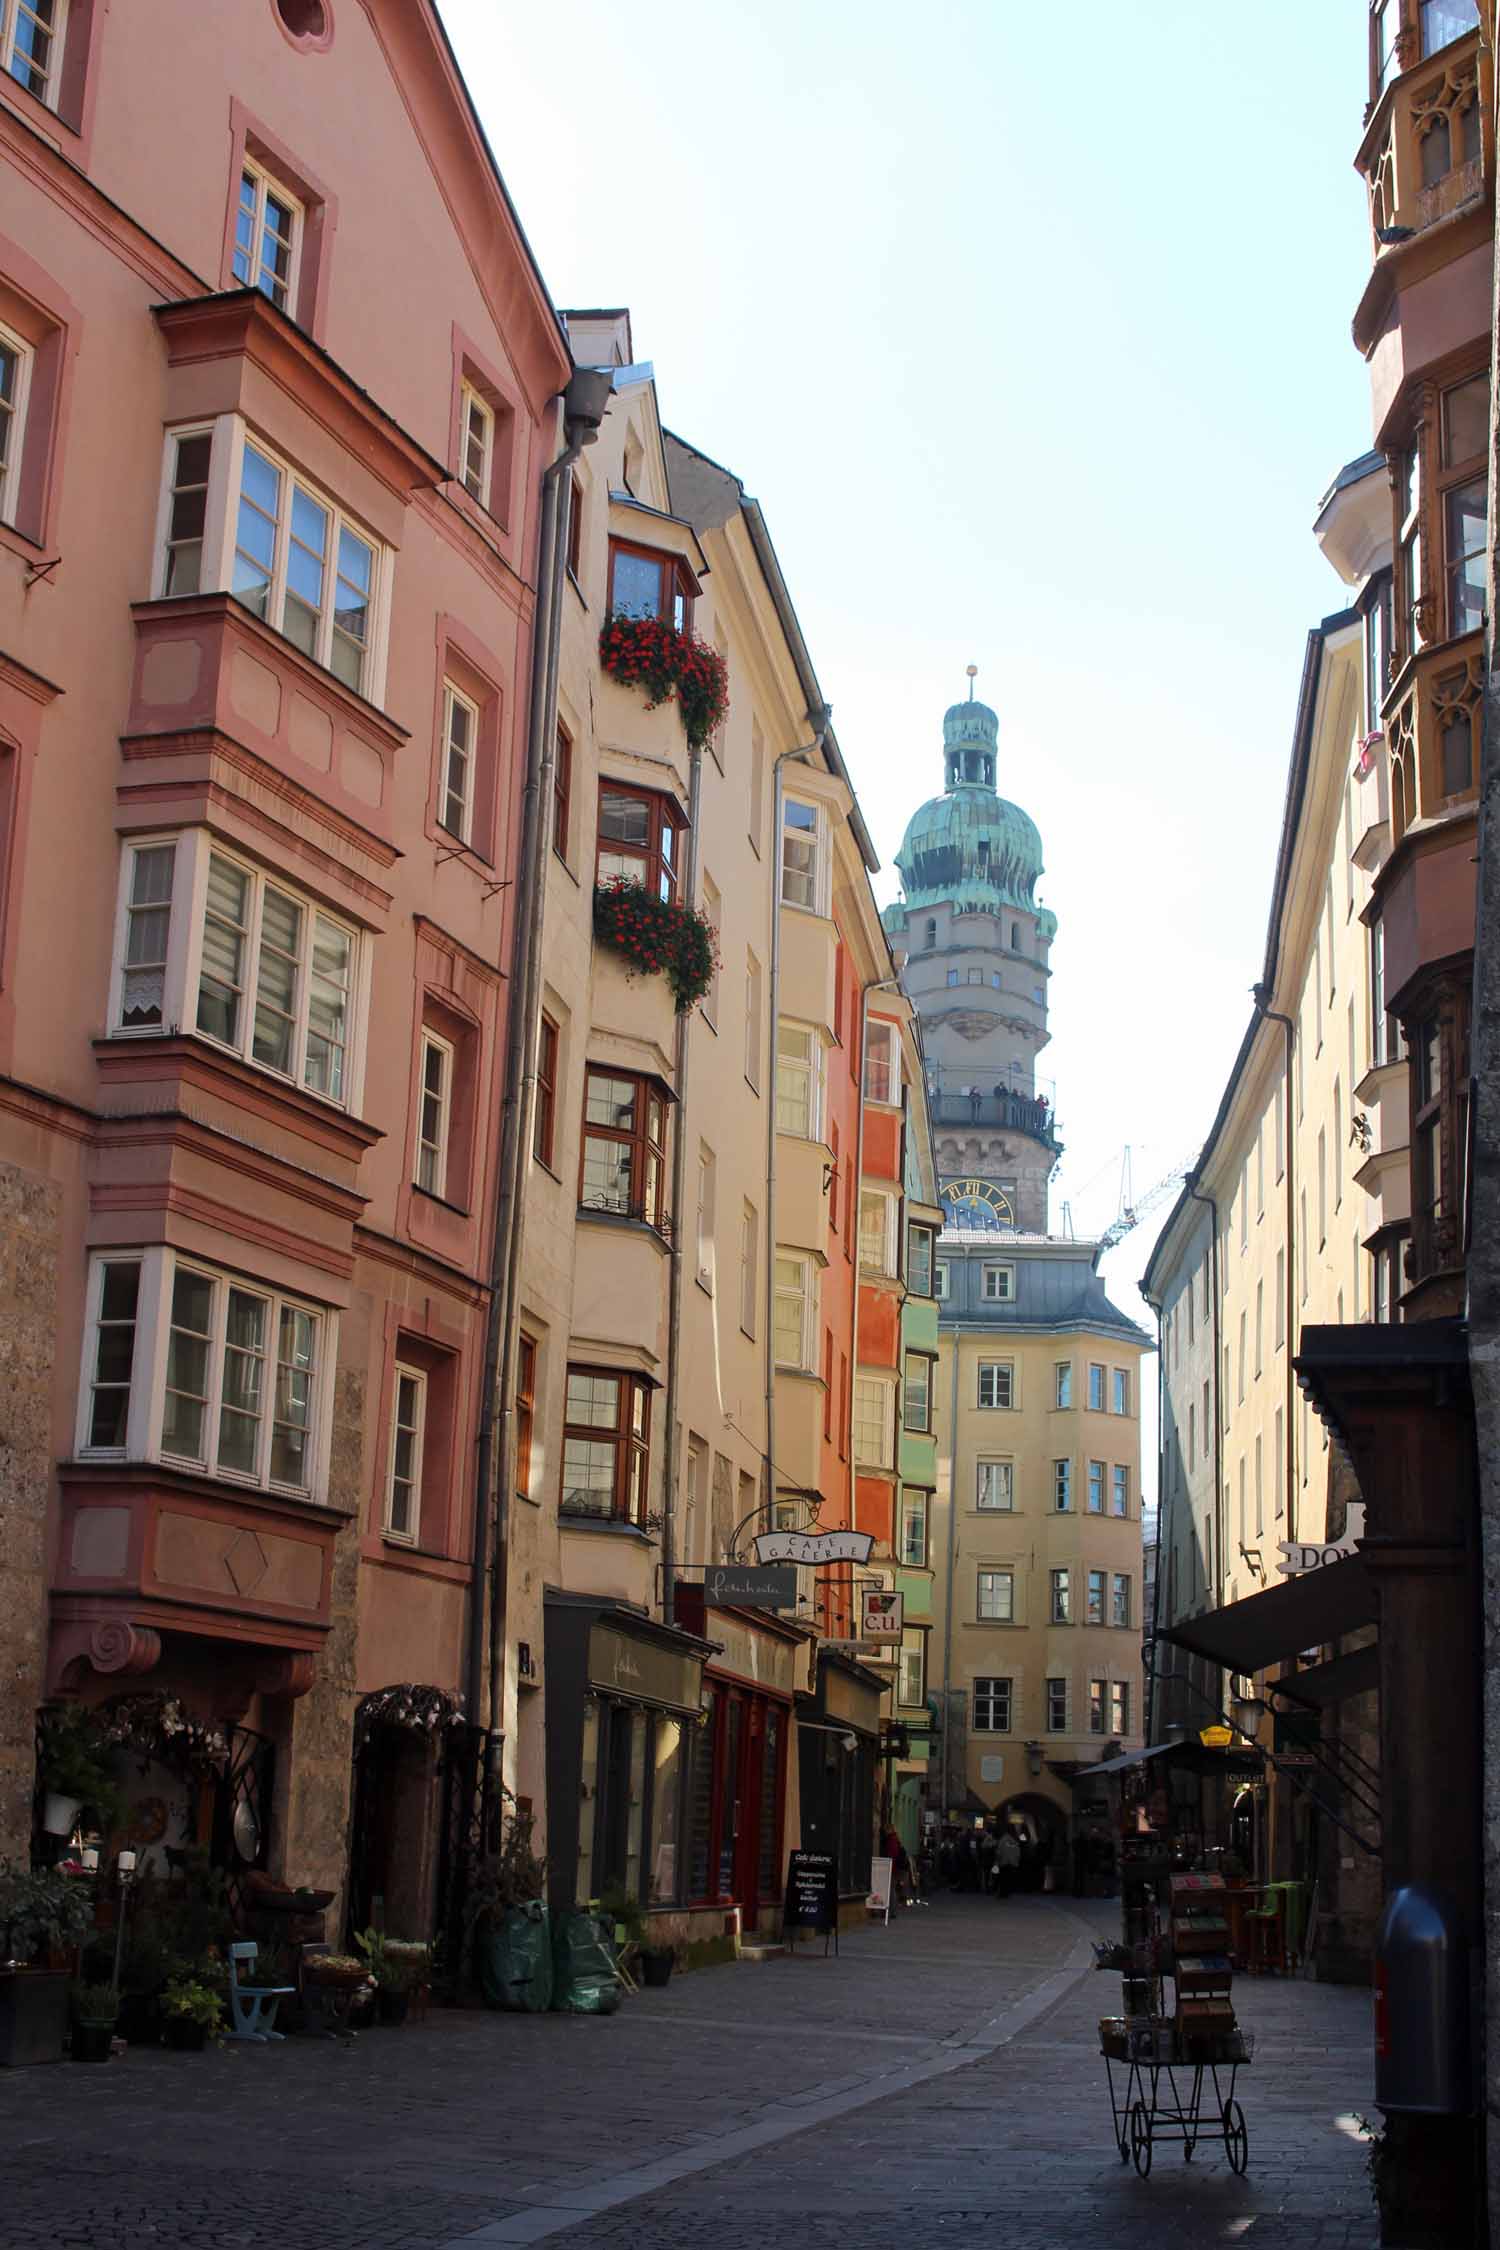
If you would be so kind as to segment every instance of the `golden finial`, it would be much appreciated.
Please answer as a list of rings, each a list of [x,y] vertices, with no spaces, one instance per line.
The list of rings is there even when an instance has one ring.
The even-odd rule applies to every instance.
[[[968,701],[972,702],[974,698],[974,681],[977,675],[978,667],[972,662],[966,666],[966,674],[969,681]]]

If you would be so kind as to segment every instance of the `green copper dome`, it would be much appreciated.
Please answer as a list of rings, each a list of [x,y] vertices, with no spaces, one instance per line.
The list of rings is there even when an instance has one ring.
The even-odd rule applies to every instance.
[[[904,892],[901,906],[887,911],[886,928],[900,929],[908,912],[944,903],[984,911],[1012,905],[1036,916],[1043,936],[1052,937],[1056,919],[1035,901],[1035,886],[1043,871],[1042,843],[1035,824],[1021,808],[998,796],[994,788],[999,722],[995,712],[981,702],[969,701],[952,706],[944,716],[945,793],[923,804],[911,819],[895,857]]]

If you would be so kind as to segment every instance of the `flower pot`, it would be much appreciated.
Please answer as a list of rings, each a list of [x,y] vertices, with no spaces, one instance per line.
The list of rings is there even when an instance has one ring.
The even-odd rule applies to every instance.
[[[406,2022],[410,2003],[409,1990],[380,1987],[378,1994],[378,2015],[380,2024],[392,2027],[398,2027]]]
[[[161,2042],[162,2022],[157,1994],[126,1993],[121,1996],[118,2032],[130,2045],[155,2046]]]
[[[112,2023],[76,2022],[71,2037],[71,2055],[74,2062],[95,2064],[107,2062],[111,2056],[114,2027]]]
[[[166,2044],[175,2050],[190,2052],[201,2052],[205,2049],[208,2038],[208,2028],[205,2024],[181,2017],[170,2017],[165,2020]]]
[[[49,1790],[44,1797],[42,1825],[47,1834],[66,1837],[70,1834],[82,1808],[82,1800]]]
[[[33,1968],[0,1973],[0,2067],[19,2067],[62,2059],[68,2028],[68,1977]]]
[[[675,1956],[671,1949],[644,1950],[640,1957],[643,1982],[647,1987],[658,1988],[665,1987],[669,1981],[674,1966]]]

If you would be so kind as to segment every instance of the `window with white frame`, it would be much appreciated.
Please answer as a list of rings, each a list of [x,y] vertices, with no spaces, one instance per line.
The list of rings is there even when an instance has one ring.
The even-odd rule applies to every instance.
[[[980,1459],[976,1466],[976,1507],[983,1511],[1009,1512],[1013,1507],[1014,1463],[1009,1460]]]
[[[14,523],[19,492],[22,453],[25,436],[32,356],[29,346],[9,331],[0,327],[0,521]]]
[[[1069,1685],[1067,1677],[1053,1677],[1047,1678],[1046,1687],[1047,1732],[1052,1733],[1067,1733],[1069,1723]]]
[[[1114,1516],[1125,1519],[1129,1513],[1129,1467],[1117,1464],[1112,1467],[1112,1484],[1111,1511]]]
[[[57,111],[68,0],[0,0],[0,63],[14,81],[49,108]]]
[[[1087,1472],[1087,1512],[1103,1515],[1105,1502],[1105,1463],[1090,1459]]]
[[[823,888],[824,828],[819,806],[788,796],[783,800],[781,854],[781,894],[782,902],[814,913],[822,911]]]
[[[115,1035],[188,1027],[246,1060],[342,1106],[352,1099],[351,1052],[358,943],[356,931],[264,873],[215,846],[204,830],[127,846],[122,865],[111,1026]]]
[[[888,1379],[860,1375],[854,1380],[853,1433],[856,1461],[865,1466],[888,1470],[893,1464],[894,1383]]]
[[[747,1082],[756,1093],[760,1091],[762,1034],[761,1017],[762,974],[760,963],[753,953],[747,953],[745,1013],[745,1041],[744,1074]]]
[[[1064,1362],[1055,1364],[1055,1406],[1059,1409],[1070,1409],[1072,1404],[1072,1362]]]
[[[322,1309],[161,1248],[96,1257],[91,1273],[77,1444],[80,1455],[167,1461],[241,1481],[303,1494],[320,1489],[326,1472],[325,1371],[332,1363],[329,1315]]]
[[[979,1361],[977,1403],[983,1409],[1011,1409],[1014,1405],[1014,1362],[1010,1360]]]
[[[464,844],[470,842],[473,812],[475,753],[479,728],[479,708],[449,681],[444,681],[441,803],[439,816],[442,827]]]
[[[466,380],[461,385],[460,452],[462,481],[472,498],[487,507],[490,488],[495,430],[494,410],[473,385]]]
[[[1112,1735],[1123,1738],[1130,1732],[1130,1683],[1114,1681],[1110,1686],[1110,1731]]]
[[[1115,1369],[1113,1373],[1112,1410],[1116,1415],[1127,1415],[1130,1410],[1129,1376],[1127,1370]]]
[[[424,1030],[421,1039],[419,1110],[415,1183],[427,1193],[441,1198],[446,1196],[453,1092],[454,1050],[450,1043],[429,1030]]]
[[[1008,1570],[982,1569],[977,1572],[976,1589],[976,1617],[983,1622],[1014,1622],[1014,1573]]]
[[[926,1706],[926,1633],[917,1628],[908,1628],[903,1633],[899,1656],[897,1692],[898,1703],[906,1709]]]
[[[1061,1568],[1050,1571],[1050,1617],[1053,1624],[1071,1623],[1072,1619],[1071,1586],[1071,1574],[1069,1568]]]
[[[1114,1573],[1112,1580],[1112,1599],[1111,1622],[1115,1627],[1128,1628],[1131,1622],[1131,1583],[1129,1575],[1124,1573]]]
[[[931,1430],[932,1382],[933,1362],[927,1355],[909,1352],[905,1358],[903,1415],[905,1429],[918,1433],[925,1433]]]
[[[864,1065],[863,1089],[866,1100],[891,1105],[899,1103],[901,1096],[901,1080],[898,1030],[892,1022],[877,1019],[868,1021]]]
[[[1091,1569],[1086,1573],[1085,1592],[1086,1599],[1085,1622],[1091,1626],[1102,1626],[1105,1620],[1106,1574],[1103,1570]]]
[[[812,1342],[816,1313],[812,1261],[807,1256],[778,1248],[775,1261],[774,1329],[776,1365],[807,1371],[813,1367]]]
[[[821,1131],[822,1047],[819,1035],[812,1027],[778,1019],[777,1040],[776,1097],[778,1131],[816,1141]]]
[[[1001,1264],[986,1264],[982,1270],[982,1295],[985,1301],[1008,1303],[1015,1300],[1015,1270],[1013,1266]]]
[[[702,1286],[711,1291],[714,1285],[715,1265],[716,1154],[705,1144],[700,1144],[699,1157],[696,1226],[697,1250],[697,1279]]]
[[[896,1271],[896,1239],[897,1199],[883,1190],[866,1188],[861,1190],[859,1205],[859,1263],[862,1271],[893,1277]]]
[[[976,1676],[973,1685],[973,1727],[976,1732],[1006,1733],[1010,1731],[1012,1723],[1013,1681],[1010,1677]]]
[[[757,1330],[759,1223],[755,1207],[745,1200],[742,1210],[740,1250],[740,1325],[745,1334],[754,1338]]]
[[[419,1535],[423,1447],[425,1432],[427,1377],[422,1371],[399,1363],[395,1367],[390,1455],[384,1521],[385,1536],[398,1543],[415,1544]]]
[[[929,1494],[925,1489],[905,1487],[902,1493],[899,1550],[901,1562],[908,1567],[922,1569],[927,1567],[929,1556]]]
[[[1060,1513],[1071,1512],[1073,1502],[1072,1489],[1072,1459],[1059,1459],[1054,1461],[1054,1510]]]
[[[1105,1379],[1106,1371],[1102,1365],[1091,1363],[1088,1370],[1088,1406],[1091,1411],[1104,1412],[1106,1397]]]
[[[186,596],[198,593],[202,587],[205,539],[212,464],[213,432],[208,429],[178,430],[169,437],[164,540],[164,561],[160,589],[163,596]]]
[[[232,270],[236,282],[256,289],[282,310],[290,310],[294,303],[304,221],[303,205],[278,181],[248,157],[243,161],[238,198]]]
[[[907,1228],[907,1250],[906,1279],[908,1290],[913,1296],[931,1297],[934,1293],[933,1281],[934,1233],[930,1227],[912,1222]]]
[[[377,547],[334,506],[257,443],[244,439],[235,520],[231,590],[248,608],[353,690],[365,691],[377,577]]]
[[[936,1301],[946,1301],[949,1296],[949,1267],[947,1261],[939,1260],[934,1266],[932,1295]]]

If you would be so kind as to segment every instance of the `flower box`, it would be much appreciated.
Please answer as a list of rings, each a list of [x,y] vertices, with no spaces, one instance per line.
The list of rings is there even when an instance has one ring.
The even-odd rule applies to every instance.
[[[640,883],[617,878],[595,888],[594,927],[596,940],[620,957],[628,977],[662,974],[673,994],[676,1013],[686,1014],[708,994],[718,960],[714,930],[707,918],[692,907],[666,901]]]
[[[701,749],[724,721],[728,708],[727,662],[717,649],[658,617],[612,613],[605,620],[599,640],[602,669],[623,686],[642,688],[650,709],[675,696],[690,748]]]

